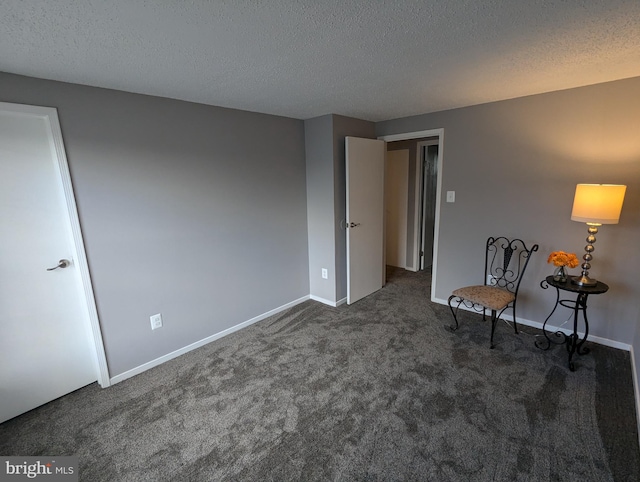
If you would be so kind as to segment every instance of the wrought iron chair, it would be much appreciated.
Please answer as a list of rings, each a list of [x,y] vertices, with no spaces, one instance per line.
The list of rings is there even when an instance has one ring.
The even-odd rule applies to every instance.
[[[456,289],[448,299],[448,304],[454,317],[455,325],[450,327],[454,331],[458,329],[457,311],[461,304],[468,308],[483,312],[483,320],[486,320],[486,311],[491,309],[491,341],[490,348],[494,348],[493,338],[497,321],[506,309],[512,308],[515,333],[518,333],[516,318],[516,306],[520,283],[528,264],[532,253],[539,249],[536,243],[529,250],[521,239],[510,240],[505,237],[488,237],[486,244],[484,285],[475,285]]]

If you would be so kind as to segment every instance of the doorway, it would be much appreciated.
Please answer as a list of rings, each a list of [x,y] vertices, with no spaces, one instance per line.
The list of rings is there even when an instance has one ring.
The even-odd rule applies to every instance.
[[[431,269],[432,273],[431,294],[431,300],[435,299],[437,281],[439,228],[442,185],[442,168],[444,156],[443,144],[444,140],[444,128],[426,130],[381,136],[378,139],[391,143],[411,140],[416,154],[410,165],[407,198],[408,207],[407,222],[407,269],[414,271],[421,270],[421,265],[428,268],[428,259],[420,257],[420,251],[432,253]],[[425,156],[433,161],[432,169],[435,171],[427,181],[423,180],[425,173],[422,164],[421,154],[417,148],[419,143],[423,143],[426,148]],[[431,205],[424,206],[423,194],[425,187],[429,187]],[[397,149],[403,144],[397,144]],[[433,219],[432,224],[428,217]]]
[[[407,199],[408,193],[410,150],[404,149],[390,150],[388,143],[385,164],[384,196],[385,210],[385,251],[386,265],[406,269],[407,265],[408,205]]]
[[[417,146],[416,173],[416,187],[419,191],[416,196],[416,207],[418,226],[416,233],[416,238],[414,256],[416,271],[421,271],[431,267],[433,262],[433,252],[436,206],[438,150],[438,139],[418,142]]]

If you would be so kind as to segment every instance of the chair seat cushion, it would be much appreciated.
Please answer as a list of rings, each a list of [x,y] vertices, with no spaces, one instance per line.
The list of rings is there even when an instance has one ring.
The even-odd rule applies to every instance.
[[[510,303],[515,300],[515,295],[507,290],[492,286],[480,285],[475,285],[456,289],[452,294],[456,296],[485,307],[489,309],[498,311],[503,309]]]

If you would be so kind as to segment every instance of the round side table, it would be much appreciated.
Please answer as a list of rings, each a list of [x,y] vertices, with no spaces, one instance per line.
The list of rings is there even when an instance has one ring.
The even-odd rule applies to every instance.
[[[550,286],[556,288],[556,301],[552,310],[545,320],[543,326],[543,333],[546,340],[546,346],[542,346],[536,341],[535,346],[543,350],[548,350],[552,343],[557,344],[566,344],[568,353],[568,364],[571,371],[575,371],[575,366],[573,360],[574,353],[581,355],[588,353],[589,349],[583,346],[588,336],[589,330],[587,314],[587,300],[590,295],[595,295],[604,293],[608,291],[609,286],[602,282],[598,281],[596,285],[590,286],[583,286],[572,283],[570,278],[565,282],[554,281],[553,276],[549,276],[540,283],[541,288],[546,289]],[[552,334],[563,339],[559,342],[554,341],[549,337],[549,333],[546,329],[547,323],[558,307],[559,305],[573,310],[574,314],[573,332],[568,335],[562,331],[557,331]],[[578,334],[578,323],[579,313],[582,313],[585,327],[584,336],[581,340]],[[560,299],[560,291],[578,294],[576,299]]]

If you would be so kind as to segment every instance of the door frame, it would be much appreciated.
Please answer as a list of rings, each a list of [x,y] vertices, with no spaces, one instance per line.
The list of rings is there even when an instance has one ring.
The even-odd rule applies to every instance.
[[[390,142],[428,137],[438,137],[437,181],[436,194],[436,205],[433,248],[432,283],[431,284],[431,301],[437,301],[435,296],[436,290],[438,259],[438,246],[440,223],[441,197],[442,189],[442,179],[444,152],[443,146],[444,142],[444,128],[439,128],[427,130],[407,132],[403,133],[379,136],[378,139]]]
[[[52,155],[65,200],[66,212],[71,232],[70,238],[74,260],[74,265],[78,268],[80,279],[76,281],[82,284],[78,288],[78,294],[84,309],[83,322],[89,324],[91,331],[97,371],[96,378],[101,387],[105,388],[110,386],[110,381],[105,351],[87,258],[68,163],[58,116],[56,108],[0,102],[0,109],[27,115],[37,116],[45,120],[48,125],[48,132]]]

